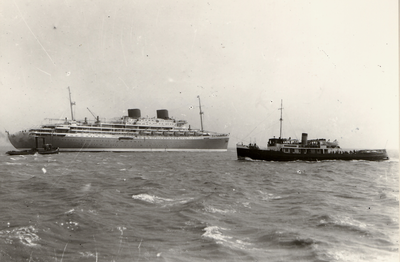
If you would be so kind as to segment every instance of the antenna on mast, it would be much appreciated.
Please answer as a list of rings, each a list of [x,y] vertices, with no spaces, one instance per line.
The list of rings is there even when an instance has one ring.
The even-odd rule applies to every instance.
[[[68,85],[69,95],[70,103],[71,117],[72,120],[76,120],[74,119],[73,110],[72,106],[75,105],[75,102],[72,102],[71,97],[70,87]]]
[[[280,134],[279,138],[282,138],[282,120],[283,122],[282,115],[283,108],[282,105],[282,98],[281,100],[281,107],[277,110],[281,110],[280,121]]]
[[[202,113],[201,106],[200,96],[198,94],[197,98],[199,99],[199,107],[200,113],[199,111],[200,116],[201,126],[201,132],[203,132],[203,118],[202,120],[203,116],[201,116],[205,113],[203,111]]]

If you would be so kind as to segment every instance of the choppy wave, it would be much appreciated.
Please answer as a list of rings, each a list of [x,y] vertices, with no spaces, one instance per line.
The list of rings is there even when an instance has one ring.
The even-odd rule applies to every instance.
[[[133,195],[132,198],[135,199],[136,199],[151,203],[158,203],[171,202],[174,200],[172,199],[164,198],[155,196],[153,195],[144,194],[141,194],[137,195]]]
[[[275,196],[274,194],[261,191],[262,190],[257,191],[260,193],[261,197],[262,200],[267,201],[280,199],[283,197],[279,196]]]
[[[184,204],[192,200],[194,198],[179,198],[175,199],[159,197],[154,195],[144,194],[139,194],[137,195],[132,195],[133,200],[134,199],[139,200],[150,203],[160,204],[169,205],[180,204]]]
[[[217,226],[208,226],[204,229],[205,233],[201,237],[208,238],[214,240],[217,244],[221,244],[232,248],[239,249],[247,249],[251,247],[251,244],[243,240],[239,239],[236,237],[230,236],[226,233],[230,230],[226,228],[221,228]]]
[[[356,231],[367,232],[369,225],[363,222],[357,220],[350,216],[322,216],[319,221],[318,226],[334,226],[343,228],[345,230],[352,230]]]
[[[206,207],[204,208],[206,212],[212,213],[227,214],[232,214],[236,212],[236,210],[231,208],[229,209],[220,209],[210,205],[206,205],[208,206],[204,206]]]
[[[352,262],[356,261],[363,262],[395,262],[399,261],[399,257],[397,253],[381,252],[375,250],[368,252],[361,252],[355,248],[341,246],[340,248],[333,248],[319,255],[320,258],[326,261],[331,261]]]
[[[225,154],[193,153],[157,153],[147,152],[136,154],[102,153],[90,154],[64,154],[24,158],[0,156],[0,206],[2,213],[0,220],[0,241],[1,255],[11,261],[98,261],[334,261],[398,261],[399,222],[398,217],[398,161],[369,162],[365,161],[348,162],[340,161],[306,162],[298,161],[287,163],[256,161],[237,161],[235,153],[231,151]]]
[[[0,233],[0,238],[1,238],[7,243],[12,245],[15,240],[19,240],[19,243],[23,244],[23,245],[32,247],[37,245],[37,243],[40,239],[38,235],[37,236],[38,231],[35,227],[31,226],[26,226],[28,227],[21,227],[10,229],[1,230]]]

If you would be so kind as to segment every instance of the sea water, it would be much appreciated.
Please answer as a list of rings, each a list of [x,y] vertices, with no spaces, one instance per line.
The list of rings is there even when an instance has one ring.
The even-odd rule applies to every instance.
[[[237,160],[235,150],[231,149],[224,153],[153,152],[125,153],[62,153],[55,155],[8,156],[1,152],[0,161],[0,261],[284,261],[399,261],[399,166],[398,157],[388,161],[374,162],[365,161],[275,162]]]

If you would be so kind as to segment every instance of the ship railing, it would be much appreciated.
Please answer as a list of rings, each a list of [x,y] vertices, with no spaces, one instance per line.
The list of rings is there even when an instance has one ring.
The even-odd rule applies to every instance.
[[[139,131],[144,130],[154,132],[164,132],[168,131],[173,132],[191,132],[187,135],[192,135],[193,131],[196,135],[207,136],[226,136],[229,134],[220,133],[205,131],[201,132],[200,130],[196,129],[179,128],[173,129],[173,127],[151,127],[127,126],[122,124],[120,125],[105,124],[101,125],[92,125],[88,123],[87,125],[67,125],[71,130],[75,130],[81,132],[88,130],[88,132],[118,132],[122,131],[125,132]],[[65,126],[65,123],[60,123],[59,126]],[[81,121],[77,121],[77,123],[82,123]]]
[[[386,153],[386,149],[364,149],[362,150],[358,150],[359,153]]]
[[[52,134],[53,132],[53,130],[32,130],[31,129],[30,134]]]
[[[55,132],[58,133],[70,133],[77,134],[81,133],[84,134],[99,134],[122,135],[131,135],[135,136],[142,132],[146,132],[146,134],[142,134],[149,136],[153,135],[162,136],[168,135],[179,136],[186,136],[191,137],[195,136],[200,137],[208,136],[213,137],[220,137],[229,136],[229,134],[218,133],[205,131],[200,133],[199,130],[191,129],[192,130],[180,129],[173,130],[169,129],[153,128],[142,129],[122,128],[101,127],[83,126],[67,126],[61,125],[59,126],[55,126],[55,128],[43,128],[31,129],[30,132],[39,133],[47,133],[47,134]],[[65,131],[62,129],[66,129]]]
[[[386,153],[386,150],[384,149],[367,149],[349,150],[345,150],[339,149],[341,150],[330,150],[329,153],[332,154],[362,154],[379,153]]]

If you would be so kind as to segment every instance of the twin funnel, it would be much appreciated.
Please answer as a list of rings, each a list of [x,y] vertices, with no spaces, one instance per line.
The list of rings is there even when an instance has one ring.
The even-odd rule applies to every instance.
[[[136,119],[139,119],[141,117],[141,113],[140,109],[128,109],[128,117]],[[156,111],[157,113],[157,118],[162,119],[169,119],[169,117],[168,110],[164,109],[161,109]]]

